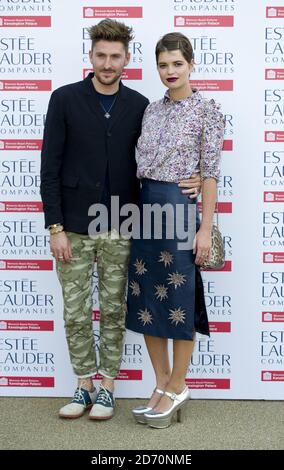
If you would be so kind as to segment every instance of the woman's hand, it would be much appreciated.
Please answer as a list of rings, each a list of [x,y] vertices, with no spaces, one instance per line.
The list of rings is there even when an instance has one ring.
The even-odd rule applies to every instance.
[[[196,254],[195,264],[199,265],[203,264],[203,262],[210,258],[211,254],[211,230],[207,229],[200,228],[196,234],[196,235],[193,242],[193,254]]]

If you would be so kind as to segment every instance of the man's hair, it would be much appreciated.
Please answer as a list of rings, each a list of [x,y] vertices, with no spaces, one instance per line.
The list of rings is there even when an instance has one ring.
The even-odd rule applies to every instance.
[[[109,19],[105,19],[101,21],[96,25],[92,26],[88,29],[89,36],[92,42],[92,50],[97,41],[101,40],[108,41],[117,41],[123,43],[126,52],[128,52],[129,42],[134,39],[134,34],[132,28],[127,26],[123,23],[115,20]]]
[[[178,32],[170,33],[163,36],[157,43],[155,52],[156,58],[156,62],[158,63],[160,53],[168,51],[179,50],[187,62],[190,63],[194,57],[193,50],[192,46],[188,38],[184,35]]]

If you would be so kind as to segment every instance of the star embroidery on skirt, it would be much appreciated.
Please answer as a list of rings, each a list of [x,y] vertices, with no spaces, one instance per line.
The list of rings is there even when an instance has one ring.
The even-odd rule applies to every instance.
[[[165,267],[170,266],[173,262],[173,255],[167,251],[163,251],[161,252],[160,253],[160,257],[159,262],[163,262],[164,263]]]
[[[156,287],[155,285],[156,292],[155,294],[158,300],[159,299],[161,301],[167,298],[168,298],[167,292],[168,290],[168,288],[163,285],[157,285]]]
[[[136,274],[141,275],[145,274],[147,271],[147,269],[145,267],[145,262],[142,261],[144,260],[140,260],[140,262],[137,258],[136,261],[134,264],[134,265],[136,269]]]
[[[152,324],[152,316],[150,312],[149,312],[147,308],[143,309],[145,310],[140,309],[138,313],[138,317],[141,322],[142,322],[144,326],[147,324]]]
[[[130,288],[132,289],[132,293],[131,294],[135,296],[139,296],[141,292],[140,287],[138,283],[134,281],[133,280],[130,284]]]
[[[178,309],[170,309],[171,314],[170,312],[169,318],[173,324],[174,322],[175,324],[176,327],[179,323],[185,323],[184,318],[185,320],[185,310],[182,310],[180,306]]]
[[[175,288],[179,287],[185,283],[186,281],[186,276],[181,274],[177,272],[175,273],[169,274],[168,278],[167,279],[169,284],[173,284]]]

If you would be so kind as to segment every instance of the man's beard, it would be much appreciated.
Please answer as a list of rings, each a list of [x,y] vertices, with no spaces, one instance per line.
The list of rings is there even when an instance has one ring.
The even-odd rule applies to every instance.
[[[99,74],[97,76],[95,72],[95,77],[98,81],[101,84],[106,86],[110,86],[117,82],[120,78],[122,73],[122,70],[121,73],[116,73],[110,81],[107,79],[105,80],[101,78]]]

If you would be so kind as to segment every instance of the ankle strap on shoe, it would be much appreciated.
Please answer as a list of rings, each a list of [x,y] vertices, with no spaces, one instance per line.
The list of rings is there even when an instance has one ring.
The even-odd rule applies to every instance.
[[[171,400],[176,401],[174,400],[180,401],[184,401],[184,400],[189,398],[189,393],[187,385],[182,392],[178,394],[173,392],[173,393],[166,391],[163,393],[171,399]]]
[[[165,391],[164,394],[169,397],[172,401],[179,400],[179,399],[176,393],[172,393]]]
[[[164,395],[165,392],[162,390],[158,388],[155,388],[154,391],[155,392],[161,395]]]

